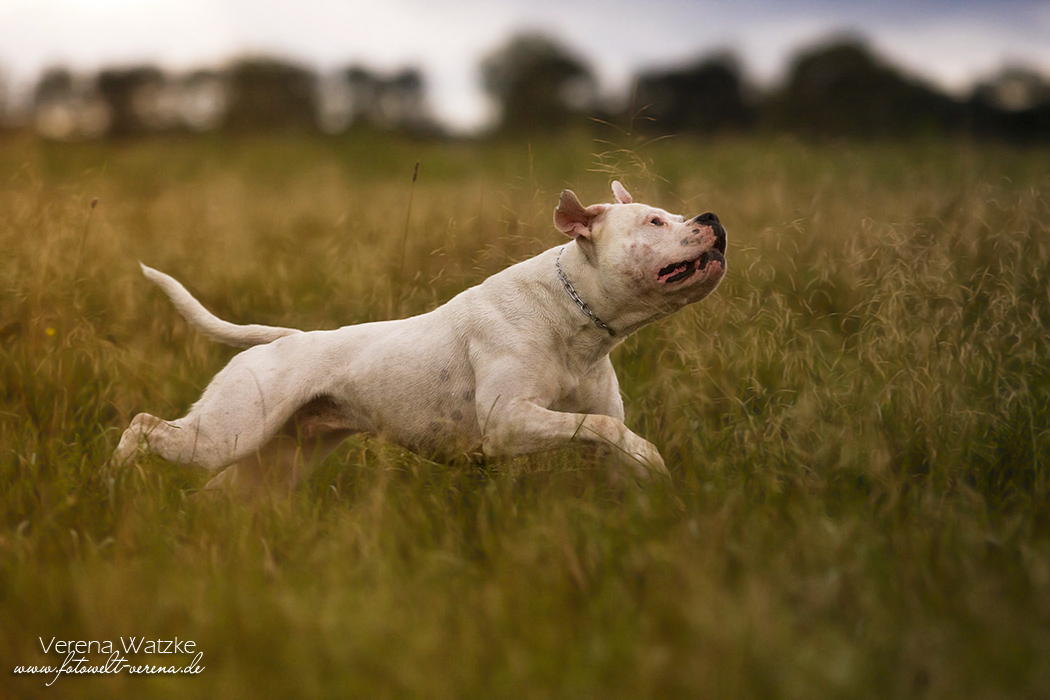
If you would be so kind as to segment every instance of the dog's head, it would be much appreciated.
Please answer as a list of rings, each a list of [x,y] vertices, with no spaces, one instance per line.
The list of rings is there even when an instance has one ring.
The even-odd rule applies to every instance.
[[[648,309],[654,318],[666,315],[706,297],[715,289],[726,273],[726,230],[714,214],[706,213],[688,219],[655,207],[633,202],[632,197],[618,181],[612,187],[616,203],[583,206],[571,190],[563,190],[554,217],[555,225],[563,232],[574,238],[587,261],[599,275],[601,293],[613,299],[626,310],[635,307]]]

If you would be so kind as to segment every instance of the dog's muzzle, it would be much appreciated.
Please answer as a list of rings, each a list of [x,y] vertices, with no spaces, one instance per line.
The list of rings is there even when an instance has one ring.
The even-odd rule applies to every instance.
[[[715,214],[708,212],[695,217],[692,222],[704,227],[710,228],[715,237],[714,245],[697,258],[674,263],[663,268],[658,273],[658,279],[664,284],[672,284],[686,280],[698,272],[703,272],[709,263],[717,262],[725,266],[726,262],[725,257],[727,240],[726,231]]]
[[[727,240],[726,231],[715,214],[709,212],[697,216],[693,221],[702,226],[710,227],[714,234],[716,240],[713,250],[718,252],[724,258]]]

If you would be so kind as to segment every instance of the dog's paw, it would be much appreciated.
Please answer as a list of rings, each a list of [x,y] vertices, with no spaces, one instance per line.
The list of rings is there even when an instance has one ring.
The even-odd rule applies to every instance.
[[[133,433],[130,429],[124,432],[118,445],[111,457],[108,463],[109,468],[122,469],[129,465],[135,457],[138,451],[139,442],[138,435]]]
[[[662,457],[656,447],[649,442],[635,435],[629,435],[621,454],[620,464],[636,479],[640,481],[649,481],[655,478],[663,478],[670,479],[670,474]]]

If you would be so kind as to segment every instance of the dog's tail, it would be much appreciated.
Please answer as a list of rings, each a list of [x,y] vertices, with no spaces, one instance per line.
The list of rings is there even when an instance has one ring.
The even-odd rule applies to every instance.
[[[237,325],[218,318],[210,312],[188,292],[182,284],[168,275],[140,263],[144,275],[155,284],[169,297],[183,317],[211,339],[236,347],[249,347],[262,344],[266,344],[285,336],[303,332],[295,329],[257,325]]]

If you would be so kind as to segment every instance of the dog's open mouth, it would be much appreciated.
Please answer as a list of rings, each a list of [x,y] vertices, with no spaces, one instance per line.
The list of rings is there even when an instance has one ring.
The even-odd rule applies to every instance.
[[[691,277],[697,272],[705,270],[708,264],[713,261],[721,263],[724,267],[725,261],[723,253],[715,248],[704,253],[698,258],[674,263],[663,268],[658,273],[658,281],[667,284],[671,284],[683,281]]]

